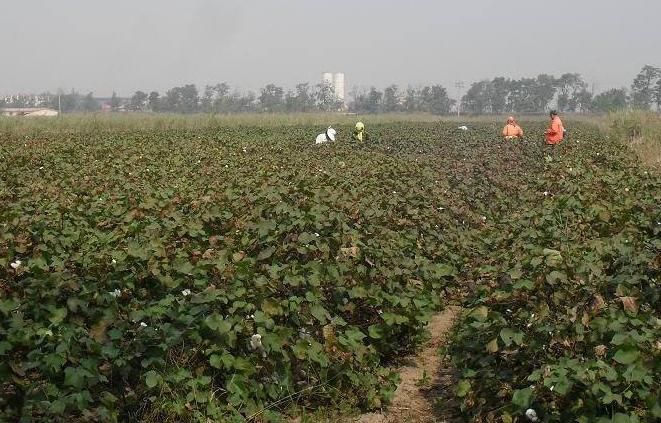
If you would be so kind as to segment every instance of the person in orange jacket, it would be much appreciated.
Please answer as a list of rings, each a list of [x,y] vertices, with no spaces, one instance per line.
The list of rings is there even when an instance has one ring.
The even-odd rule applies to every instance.
[[[502,134],[505,139],[514,139],[519,138],[519,139],[523,138],[523,132],[522,128],[518,125],[513,117],[508,117],[506,125],[503,129]]]
[[[560,144],[564,138],[565,130],[563,124],[556,111],[552,110],[550,113],[551,120],[549,129],[547,129],[545,133],[546,139],[547,144],[554,145]]]

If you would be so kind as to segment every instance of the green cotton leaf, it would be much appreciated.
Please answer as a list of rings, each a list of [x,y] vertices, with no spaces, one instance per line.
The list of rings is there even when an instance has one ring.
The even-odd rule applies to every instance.
[[[65,386],[70,386],[77,389],[83,389],[85,382],[85,375],[86,371],[84,369],[71,367],[67,367],[64,372],[65,372],[65,376],[64,383]]]
[[[12,350],[13,346],[9,342],[5,341],[0,341],[0,356],[5,355],[7,352]]]
[[[67,309],[65,308],[60,308],[52,310],[53,313],[49,319],[50,322],[54,324],[58,324],[62,322],[66,317],[68,313]]]
[[[629,339],[629,335],[627,334],[618,333],[613,336],[613,337],[611,341],[611,344],[616,345],[621,345],[628,341]]]
[[[546,279],[548,283],[552,285],[558,282],[566,282],[567,278],[566,274],[562,272],[558,271],[552,271],[547,275]]]
[[[323,307],[319,305],[314,305],[310,310],[311,313],[321,324],[325,324],[327,322],[327,318],[328,312]]]
[[[513,284],[513,289],[531,290],[535,287],[533,281],[527,280],[522,280]]]
[[[615,354],[613,358],[615,361],[621,364],[628,365],[634,363],[638,359],[639,355],[639,351],[636,349],[619,349]]]
[[[622,396],[618,394],[614,394],[611,392],[606,392],[603,396],[601,400],[603,404],[607,405],[617,401],[618,404],[622,404]]]
[[[149,253],[146,248],[136,241],[129,241],[127,248],[127,253],[129,257],[133,257],[145,260],[149,258]]]
[[[52,402],[51,401],[49,408],[49,410],[51,413],[60,415],[64,413],[66,409],[66,402],[62,400],[56,400]]]
[[[512,399],[513,404],[521,409],[525,409],[529,407],[531,403],[531,399],[533,394],[532,388],[527,388],[514,391]]]
[[[353,287],[349,292],[349,297],[353,299],[356,298],[364,298],[368,296],[368,292],[365,288],[361,286],[356,286],[358,287]]]
[[[573,386],[573,385],[567,377],[560,377],[556,382],[553,388],[555,392],[561,395],[565,395],[570,391]]]
[[[2,300],[0,298],[0,311],[4,316],[8,315],[14,310],[19,308],[20,304],[19,302],[12,299]]]
[[[537,268],[540,264],[541,265],[544,260],[544,258],[542,257],[536,257],[532,259],[530,263],[533,268]]]
[[[257,255],[257,260],[261,261],[269,259],[274,253],[277,249],[274,247],[268,247],[260,252],[258,256]]]
[[[360,342],[367,336],[359,330],[357,329],[350,329],[345,332],[345,336],[349,339],[353,341]]]
[[[408,323],[409,320],[408,317],[393,313],[383,313],[381,316],[384,321],[388,326],[399,325],[403,324]]]
[[[620,413],[615,413],[612,418],[611,422],[614,423],[635,423],[639,422],[639,419],[635,416],[631,416],[626,414]]]
[[[474,318],[476,320],[482,322],[486,321],[487,317],[488,317],[489,309],[485,306],[481,306],[476,308],[471,311],[470,316]]]
[[[176,266],[176,268],[177,272],[186,275],[191,275],[193,272],[194,267],[193,266],[189,261],[185,260],[184,260]]]
[[[39,270],[45,272],[49,271],[49,266],[47,262],[43,257],[39,256],[30,260],[29,265],[30,269],[33,270]]]
[[[232,324],[225,320],[221,316],[215,313],[205,319],[206,325],[212,330],[217,332],[222,335],[227,333],[231,330]]]
[[[500,332],[500,337],[503,341],[506,346],[508,347],[515,343],[519,346],[523,344],[523,340],[524,334],[518,331],[516,332],[509,328],[503,328]]]
[[[147,387],[151,389],[155,387],[160,384],[163,380],[161,376],[156,372],[152,370],[153,371],[148,371],[145,375],[145,380]]]
[[[259,310],[254,313],[254,317],[253,319],[255,323],[266,323],[269,319],[268,315],[266,315],[263,311]]]
[[[370,338],[375,339],[381,339],[383,335],[383,330],[381,326],[379,325],[370,325],[368,329],[368,333]]]
[[[435,277],[440,278],[453,275],[455,274],[455,269],[451,265],[445,264],[436,264],[433,268],[433,273]]]
[[[499,348],[498,345],[497,338],[495,338],[487,344],[485,348],[487,352],[491,353],[495,353],[498,352]]]
[[[209,361],[211,366],[217,369],[223,369],[222,355],[214,354],[212,356],[211,354]]]
[[[455,392],[456,396],[462,398],[469,394],[471,390],[471,384],[469,380],[463,379],[458,383],[458,384]]]
[[[276,300],[272,298],[267,298],[269,299],[264,300],[261,308],[267,315],[272,316],[277,316],[282,314],[283,310],[280,304]]]
[[[512,339],[514,335],[514,331],[509,328],[503,328],[500,332],[500,337],[506,346],[508,347],[513,343]]]

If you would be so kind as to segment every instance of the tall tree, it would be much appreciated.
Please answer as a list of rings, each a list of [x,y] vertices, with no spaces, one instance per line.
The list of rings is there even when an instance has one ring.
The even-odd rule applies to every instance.
[[[580,74],[576,73],[564,73],[557,81],[558,92],[557,109],[562,112],[570,112],[575,111],[579,104],[579,99],[584,95],[581,93],[587,89],[587,85]]]
[[[66,113],[74,112],[80,109],[81,99],[80,95],[73,89],[70,93],[66,94],[62,91],[58,91],[58,94],[52,97],[50,107],[57,110],[61,107],[61,112]]]
[[[507,103],[510,90],[510,81],[503,77],[497,77],[492,80],[491,85],[491,105],[492,113],[501,114],[506,112]]]
[[[404,96],[403,105],[403,110],[408,113],[411,113],[419,111],[419,95],[417,90],[412,87],[408,87]]]
[[[461,110],[470,114],[485,114],[491,112],[491,93],[492,89],[490,81],[486,80],[473,83],[461,100]]]
[[[149,94],[147,103],[150,111],[154,112],[158,112],[161,110],[160,105],[160,95],[157,91],[153,91]]]
[[[129,104],[129,109],[132,111],[143,111],[146,109],[149,97],[148,94],[142,91],[136,91],[131,98]]]
[[[511,90],[508,99],[508,109],[515,113],[533,113],[538,112],[538,105],[535,100],[536,90],[538,86],[537,82],[535,78],[521,78],[523,79],[511,81]]]
[[[321,111],[327,112],[340,110],[343,106],[342,101],[339,100],[332,85],[327,83],[322,83],[317,85],[316,95],[317,97],[317,108]]]
[[[450,111],[455,102],[455,101],[449,98],[447,91],[442,85],[434,85],[430,87],[424,87],[421,91],[421,104],[423,111],[438,115],[447,115]]]
[[[268,84],[261,90],[261,94],[259,100],[262,110],[266,112],[278,112],[283,111],[284,107],[284,89],[274,84]]]
[[[110,104],[111,108],[112,111],[115,112],[119,111],[121,104],[120,100],[116,92],[113,91]]]
[[[631,88],[632,96],[632,107],[640,109],[649,110],[655,100],[655,91],[658,80],[661,75],[661,69],[646,64],[641,70],[634,80]]]
[[[208,85],[205,88],[204,94],[201,100],[201,107],[204,112],[209,112],[220,113],[227,112],[228,102],[228,96],[229,96],[231,87],[227,83],[223,82],[212,86]]]
[[[375,88],[376,87],[371,87],[367,95],[366,100],[366,112],[374,114],[379,113],[382,109],[383,93]]]
[[[315,109],[316,101],[316,93],[309,83],[300,83],[296,85],[295,91],[290,91],[287,96],[287,110],[293,112],[309,112]]]
[[[545,74],[540,74],[536,79],[533,88],[532,97],[531,101],[535,112],[542,112],[547,110],[551,101],[554,97],[556,92],[556,80],[553,76]]]
[[[197,112],[199,107],[199,97],[197,89],[194,84],[188,84],[181,87],[174,87],[166,92],[164,100],[161,105],[163,110],[170,112],[188,114]]]
[[[625,89],[611,89],[611,90],[601,93],[594,97],[592,104],[592,110],[596,112],[612,112],[624,109],[627,107],[627,94]]]
[[[402,106],[400,98],[399,90],[398,86],[393,84],[385,89],[383,93],[382,111],[386,113],[391,113],[398,112],[402,111]]]
[[[81,107],[83,111],[88,112],[93,112],[98,110],[99,109],[99,105],[98,101],[94,98],[93,92],[89,92],[84,98],[81,104]]]

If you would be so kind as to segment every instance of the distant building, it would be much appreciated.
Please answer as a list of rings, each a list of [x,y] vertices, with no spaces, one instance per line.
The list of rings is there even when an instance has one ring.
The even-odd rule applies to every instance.
[[[60,115],[57,110],[50,109],[46,108],[0,108],[0,115],[5,116],[35,117],[52,117]]]
[[[322,75],[322,84],[332,87],[337,100],[341,102],[344,109],[346,106],[346,94],[345,73],[338,73],[324,72]]]
[[[51,100],[51,96],[49,94],[35,95],[31,95],[20,94],[16,95],[12,95],[1,97],[0,98],[5,104],[15,108],[41,108],[45,107],[49,104]]]

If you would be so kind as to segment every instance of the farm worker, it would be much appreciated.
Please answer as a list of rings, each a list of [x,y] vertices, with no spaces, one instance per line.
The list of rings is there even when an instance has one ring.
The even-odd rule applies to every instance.
[[[369,136],[367,132],[365,131],[365,127],[364,123],[360,122],[357,122],[354,129],[352,136],[352,140],[356,141],[361,142],[369,140]]]
[[[334,142],[336,138],[336,131],[331,127],[330,127],[325,131],[327,132],[318,135],[316,139],[315,144],[322,144],[328,142]]]
[[[523,132],[522,128],[518,125],[513,117],[509,117],[505,126],[502,133],[505,139],[523,138]]]
[[[551,120],[549,129],[547,129],[545,133],[546,139],[547,144],[554,145],[561,143],[564,137],[565,131],[563,124],[556,111],[552,110],[550,113]]]

